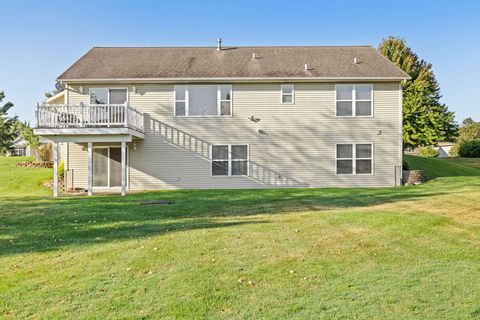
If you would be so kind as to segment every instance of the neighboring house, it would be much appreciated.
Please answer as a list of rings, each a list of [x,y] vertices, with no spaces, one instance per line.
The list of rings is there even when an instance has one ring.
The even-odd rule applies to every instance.
[[[160,47],[154,48],[94,47],[56,79],[64,86],[64,105],[40,105],[37,110],[37,125],[35,133],[53,142],[67,142],[65,161],[66,175],[71,176],[69,187],[86,188],[90,194],[95,191],[118,190],[125,194],[126,190],[194,188],[344,187],[375,187],[400,185],[402,153],[401,81],[408,79],[407,75],[370,46],[316,47],[222,47],[220,42],[217,47]]]
[[[28,142],[23,139],[23,138],[19,136],[13,141],[12,146],[7,152],[6,155],[9,156],[29,156],[33,155],[31,148],[28,146]]]
[[[438,150],[438,157],[442,158],[445,157],[449,157],[451,148],[454,146],[454,143],[450,142],[438,142],[436,147],[433,148],[437,150]]]

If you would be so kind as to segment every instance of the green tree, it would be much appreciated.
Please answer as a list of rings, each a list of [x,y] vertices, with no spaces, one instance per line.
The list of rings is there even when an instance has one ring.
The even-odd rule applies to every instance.
[[[454,113],[448,110],[445,104],[440,103],[441,98],[439,85],[432,70],[432,65],[421,59],[408,47],[404,39],[398,38],[390,37],[383,40],[379,47],[379,51],[386,57],[409,75],[412,78],[403,84],[403,141],[404,147],[428,146],[433,145],[440,141],[451,141],[455,137],[458,127],[454,119]]]
[[[35,159],[35,161],[40,161],[40,154],[41,154],[40,150],[42,146],[40,142],[39,137],[34,134],[34,130],[30,126],[28,123],[24,123],[23,126],[22,130],[20,132],[20,136],[27,142],[29,147],[34,151]]]
[[[62,92],[62,91],[55,89],[54,90],[47,92],[44,93],[46,99],[47,97],[47,99],[52,97],[61,92]]]
[[[39,137],[34,134],[34,130],[30,126],[28,123],[25,123],[20,133],[21,137],[25,140],[32,149],[36,150],[39,148],[40,144]]]
[[[7,102],[2,106],[0,105],[0,154],[6,153],[8,149],[10,149],[11,145],[13,141],[16,137],[18,133],[17,129],[17,116],[12,117],[8,117],[8,111],[13,107],[13,103]],[[2,102],[5,97],[4,91],[0,91],[0,103]]]
[[[16,136],[15,137],[19,135],[27,124],[25,121],[25,123],[20,121],[16,116],[12,124],[11,129]]]
[[[450,151],[450,156],[457,156],[461,145],[466,142],[473,140],[480,140],[480,122],[476,122],[470,118],[466,118],[462,123],[458,131],[458,136],[456,140],[455,144]]]
[[[36,136],[33,129],[28,122],[22,122],[18,120],[16,120],[15,124],[11,127],[15,128],[14,131],[16,132],[16,136],[20,135],[27,143],[29,147],[33,150],[36,158],[36,161],[40,161],[40,149],[41,149],[43,145],[40,141],[39,136]]]

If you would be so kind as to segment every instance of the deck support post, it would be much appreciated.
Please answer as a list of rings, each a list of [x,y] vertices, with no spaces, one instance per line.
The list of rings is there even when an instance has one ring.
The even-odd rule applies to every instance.
[[[124,108],[124,127],[127,128],[128,128],[128,104],[126,101],[123,108]]]
[[[127,142],[123,141],[121,143],[121,195],[124,196],[125,196],[126,192],[126,143]]]
[[[36,120],[36,127],[39,127],[40,123],[39,118],[40,120],[40,105],[37,101],[37,107],[35,112]]]
[[[53,188],[54,192],[53,195],[54,197],[58,197],[58,152],[58,142],[54,142],[53,145],[53,161],[54,177]]]
[[[80,102],[80,126],[83,127],[85,126],[84,111],[84,106],[83,102]]]
[[[92,194],[93,177],[92,158],[93,153],[92,142],[88,142],[88,195],[91,196]]]

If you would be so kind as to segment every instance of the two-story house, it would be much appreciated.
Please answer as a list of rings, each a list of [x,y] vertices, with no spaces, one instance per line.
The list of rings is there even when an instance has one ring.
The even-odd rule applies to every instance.
[[[67,187],[84,188],[91,194],[97,190],[117,190],[123,194],[128,190],[189,188],[350,187],[375,187],[400,185],[402,154],[402,83],[409,76],[369,46],[253,47],[221,47],[220,41],[216,47],[94,47],[57,78],[57,82],[66,90],[54,99],[57,104],[42,104],[37,107],[37,122],[35,133],[54,143],[56,182],[58,167],[58,143],[63,146]]]

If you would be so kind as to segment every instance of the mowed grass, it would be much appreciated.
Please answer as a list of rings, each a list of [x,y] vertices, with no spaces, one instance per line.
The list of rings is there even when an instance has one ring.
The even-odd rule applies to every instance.
[[[29,196],[45,195],[48,191],[43,187],[42,183],[50,179],[53,179],[53,174],[51,169],[26,168],[14,166],[19,162],[28,161],[34,161],[32,157],[0,157],[0,198],[10,197],[11,196],[16,197],[24,195]]]
[[[411,169],[419,169],[423,170],[427,178],[431,179],[439,177],[466,176],[471,176],[478,175],[480,168],[480,160],[475,158],[427,158],[405,155],[405,159],[411,167]]]
[[[150,192],[120,196],[66,197],[51,199],[49,191],[39,185],[40,173],[31,171],[19,172],[11,159],[1,159],[0,181],[11,181],[22,174],[21,186],[2,187],[0,197],[0,318],[61,319],[341,319],[480,319],[480,194],[480,172],[472,160],[468,165],[462,160],[421,159],[408,157],[411,168],[426,169],[434,179],[423,185],[397,188],[361,189],[193,190]],[[140,200],[164,199],[173,201],[172,205],[139,205]],[[10,190],[23,190],[18,195]]]

